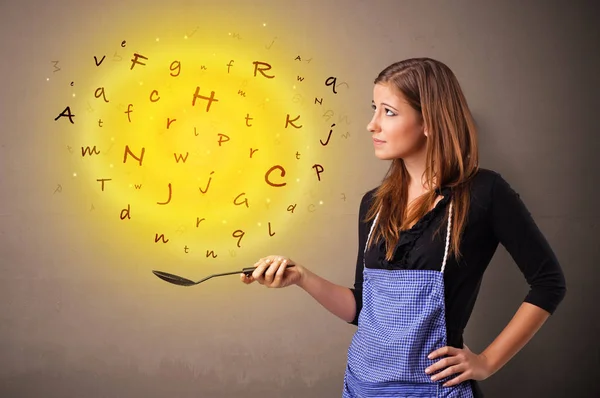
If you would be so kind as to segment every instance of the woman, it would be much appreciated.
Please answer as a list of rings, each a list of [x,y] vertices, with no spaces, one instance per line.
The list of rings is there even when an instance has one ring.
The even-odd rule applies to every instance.
[[[476,381],[487,378],[499,370],[529,341],[563,299],[566,292],[564,275],[553,252],[518,195],[498,173],[478,167],[477,137],[473,119],[457,79],[447,66],[433,59],[419,58],[395,63],[383,70],[375,80],[373,103],[374,115],[367,127],[373,137],[376,157],[393,161],[381,185],[363,195],[359,211],[359,249],[354,288],[340,286],[325,280],[298,263],[287,269],[285,265],[295,263],[282,256],[268,256],[258,261],[251,277],[240,276],[246,285],[255,281],[268,287],[300,286],[333,314],[358,327],[349,349],[342,397],[416,396],[423,397],[483,397]],[[463,331],[471,314],[483,275],[499,243],[506,248],[530,285],[529,293],[509,324],[483,352],[475,354],[463,342]]]

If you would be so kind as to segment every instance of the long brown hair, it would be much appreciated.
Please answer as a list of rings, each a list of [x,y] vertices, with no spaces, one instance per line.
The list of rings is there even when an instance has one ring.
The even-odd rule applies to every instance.
[[[428,58],[414,58],[395,63],[384,69],[375,79],[374,84],[388,84],[399,91],[413,108],[420,113],[424,126],[428,131],[426,154],[426,168],[424,174],[429,191],[414,201],[407,210],[409,176],[402,158],[394,159],[380,186],[374,192],[372,203],[363,222],[370,222],[379,210],[380,214],[367,247],[383,237],[386,243],[386,260],[391,260],[402,229],[406,230],[429,212],[433,206],[438,195],[437,190],[447,186],[452,189],[453,218],[449,255],[460,258],[460,241],[467,219],[470,197],[470,181],[478,170],[478,150],[475,124],[458,80],[448,66],[438,61]],[[436,233],[442,228],[440,224]],[[448,206],[445,211],[448,216]]]

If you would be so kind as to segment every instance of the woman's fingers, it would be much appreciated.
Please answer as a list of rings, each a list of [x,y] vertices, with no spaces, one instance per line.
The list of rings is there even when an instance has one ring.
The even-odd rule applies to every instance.
[[[270,287],[272,287],[275,275],[280,266],[281,262],[282,262],[283,258],[279,256],[275,256],[271,259],[269,268],[265,271],[264,276],[265,284],[269,286]]]
[[[249,284],[255,281],[268,287],[281,287],[285,284],[285,278],[284,274],[288,264],[293,264],[292,261],[282,256],[272,255],[259,259],[254,265],[255,268],[250,276],[240,275],[240,280],[246,284]]]
[[[240,275],[240,279],[243,283],[248,284],[254,282],[254,278],[252,276],[248,276],[244,273],[241,273]]]
[[[263,285],[267,283],[265,280],[265,273],[270,267],[272,262],[271,258],[267,257],[259,260],[258,264],[252,274],[252,277],[258,282]]]
[[[285,271],[286,271],[288,259],[283,259],[280,264],[275,274],[274,281],[273,280],[274,287],[278,287],[282,285],[283,280]]]

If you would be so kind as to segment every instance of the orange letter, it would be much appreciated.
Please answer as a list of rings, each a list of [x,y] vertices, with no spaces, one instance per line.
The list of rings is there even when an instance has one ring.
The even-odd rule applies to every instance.
[[[126,144],[124,158],[123,163],[126,163],[127,158],[128,154],[138,161],[140,166],[142,165],[143,158],[145,153],[145,148],[142,148],[142,150],[141,154],[139,158],[134,155],[130,150],[128,146]]]
[[[156,99],[151,98],[155,95],[158,96],[158,92],[157,90],[153,90],[150,96],[150,101],[153,102],[157,102],[160,98],[159,96],[158,98]]]
[[[268,170],[265,176],[265,180],[267,183],[268,184],[274,187],[279,187],[287,185],[285,184],[287,183],[277,184],[271,183],[269,180],[269,176],[272,171],[277,168],[281,170],[281,171],[280,175],[283,177],[286,175],[285,170],[282,166],[278,165],[276,165],[274,166]]]
[[[193,97],[192,106],[195,106],[196,99],[199,98],[203,99],[208,100],[207,109],[206,107],[206,112],[208,112],[213,101],[218,103],[218,99],[214,99],[214,96],[215,92],[211,90],[211,96],[209,97],[200,96],[199,93],[200,87],[197,87],[195,93]]]
[[[181,65],[179,61],[173,61],[170,66],[171,73],[172,72],[176,69],[177,69],[177,71],[175,75],[171,74],[173,73],[169,74],[173,77],[175,77],[179,76],[181,67]],[[174,68],[174,64],[178,65]]]
[[[252,63],[255,65],[254,76],[256,77],[257,70],[258,71],[260,71],[263,76],[270,79],[275,77],[273,76],[269,76],[264,73],[264,71],[272,69],[270,64],[258,61],[256,61]],[[267,68],[259,68],[259,64],[267,66]]]
[[[134,53],[134,59],[130,60],[132,61],[132,64],[130,70],[132,70],[135,64],[139,64],[143,66],[147,65],[143,63],[138,61],[138,58],[142,58],[143,59],[148,60],[148,58],[144,56]]]

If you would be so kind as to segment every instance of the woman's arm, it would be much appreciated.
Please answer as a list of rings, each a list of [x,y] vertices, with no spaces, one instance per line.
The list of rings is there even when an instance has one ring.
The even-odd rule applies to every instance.
[[[352,289],[334,284],[307,270],[297,285],[302,288],[320,303],[324,307],[332,313],[347,322],[352,324],[357,325],[358,321],[358,316],[361,310],[362,306],[363,264],[364,251],[367,237],[367,225],[361,221],[368,209],[369,201],[374,190],[371,190],[363,195],[360,203],[358,215],[358,251],[355,272],[355,281]]]
[[[305,268],[302,277],[297,285],[303,289],[325,308],[332,313],[347,322],[351,322],[354,319],[356,311],[356,303],[355,298],[351,290],[347,287],[334,284]]]
[[[448,355],[426,370],[428,374],[447,368],[438,374],[433,376],[435,380],[455,374],[459,375],[445,384],[453,385],[469,379],[483,380],[499,370],[530,340],[563,300],[566,293],[566,283],[562,269],[552,249],[519,196],[497,172],[491,192],[490,222],[494,234],[509,253],[524,276],[530,287],[529,291],[520,307],[512,319],[491,344],[479,355],[472,353],[468,347],[461,349],[446,347],[434,351],[430,357],[432,359]]]
[[[501,368],[515,355],[524,347],[541,327],[550,315],[550,313],[530,303],[524,302],[519,308],[515,315],[503,330],[496,338],[481,354],[485,359],[489,374],[489,376],[495,373]]]
[[[447,346],[434,351],[429,356],[430,360],[443,356],[447,356],[425,370],[425,374],[433,374],[431,378],[435,381],[453,375],[457,375],[443,385],[446,386],[456,385],[469,379],[478,380],[485,380],[499,370],[528,343],[550,315],[547,311],[525,301],[520,307],[510,322],[491,344],[480,354],[475,354],[466,346],[462,349]],[[439,374],[434,373],[441,370]]]
[[[566,293],[566,282],[562,268],[554,252],[519,195],[498,173],[492,188],[490,219],[494,234],[510,255],[522,273],[531,288],[523,301],[537,306],[552,314],[564,298]]]
[[[509,253],[523,274],[530,286],[530,290],[519,309],[509,323],[497,337],[482,353],[487,360],[491,373],[495,373],[511,359],[536,333],[546,320],[555,310],[566,294],[566,283],[562,269],[552,249],[517,192],[498,174],[495,179],[492,194],[491,222],[496,236]]]

